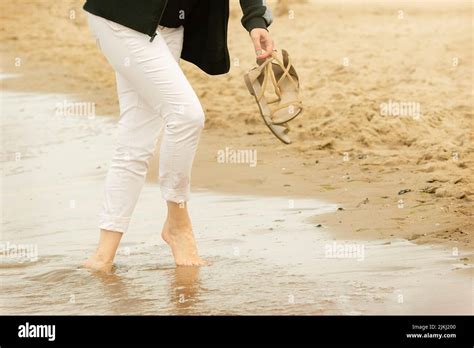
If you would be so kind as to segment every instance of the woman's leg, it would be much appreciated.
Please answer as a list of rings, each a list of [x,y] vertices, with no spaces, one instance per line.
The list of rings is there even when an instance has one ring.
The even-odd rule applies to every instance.
[[[181,265],[199,265],[205,263],[199,258],[189,215],[186,201],[178,203],[171,201],[167,201],[168,214],[162,232],[162,237],[169,246],[171,247],[176,264]],[[163,39],[166,43],[174,59],[179,63],[183,42],[184,28],[171,28],[159,27],[159,31]],[[174,151],[164,146],[170,143],[164,140],[161,145],[160,158],[170,158],[166,151]],[[167,162],[160,160],[160,182],[163,182],[164,174],[167,170]]]
[[[100,232],[100,238],[98,246],[95,252],[84,264],[85,267],[98,271],[109,273],[112,269],[113,263],[114,258],[120,242],[123,233],[114,231],[108,231],[102,229]]]
[[[168,201],[168,218],[162,235],[171,246],[177,265],[198,265],[204,263],[197,254],[191,225],[185,203],[189,198],[190,172],[200,133],[204,123],[204,115],[198,99],[181,70],[176,60],[176,50],[171,53],[164,38],[174,39],[174,47],[182,37],[170,33],[156,36],[154,43],[150,43],[147,36],[90,14],[90,25],[98,40],[99,46],[116,71],[121,111],[119,130],[118,145],[106,179],[104,205],[100,227],[102,231],[98,251],[91,259],[102,262],[111,263],[120,239],[121,234],[127,230],[131,215],[143,185],[148,166],[148,161],[153,152],[162,123],[166,126],[160,153],[160,182],[163,197]],[[100,261],[99,251],[105,251],[108,259]]]
[[[99,244],[94,254],[86,262],[86,266],[95,270],[110,272],[112,267],[114,258],[123,233],[127,231],[131,216],[145,181],[149,159],[153,154],[163,122],[141,98],[136,91],[120,73],[116,73],[117,92],[120,106],[120,118],[118,124],[118,134],[113,157],[106,177],[103,197],[102,211],[100,217],[100,235]]]

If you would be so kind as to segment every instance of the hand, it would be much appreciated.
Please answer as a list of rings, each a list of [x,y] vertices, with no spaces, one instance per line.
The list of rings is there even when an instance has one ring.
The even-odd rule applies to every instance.
[[[270,56],[274,48],[274,44],[269,32],[265,29],[261,28],[255,28],[251,30],[250,35],[254,45],[256,54],[258,60],[266,58]]]

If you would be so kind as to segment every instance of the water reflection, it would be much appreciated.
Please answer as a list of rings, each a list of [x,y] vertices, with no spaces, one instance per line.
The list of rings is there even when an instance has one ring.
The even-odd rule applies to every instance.
[[[129,314],[136,313],[143,313],[147,310],[149,306],[146,299],[140,298],[135,294],[140,294],[140,292],[135,285],[123,276],[117,273],[115,268],[111,273],[91,272],[92,277],[97,280],[96,284],[100,287],[96,293],[97,294],[101,294],[102,298],[105,299],[108,305],[107,313],[115,314],[119,315],[127,313]]]
[[[199,274],[200,272],[200,267],[187,267],[179,266],[175,268],[174,277],[170,283],[170,299],[176,310],[176,315],[183,315],[192,314],[195,306],[199,301],[201,287]]]

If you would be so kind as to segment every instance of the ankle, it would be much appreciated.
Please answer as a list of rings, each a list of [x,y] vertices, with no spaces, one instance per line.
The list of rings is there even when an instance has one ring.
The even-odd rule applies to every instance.
[[[167,202],[168,210],[168,219],[171,220],[176,220],[180,219],[185,220],[189,220],[189,215],[187,205],[185,202],[180,204],[172,202]]]
[[[173,233],[174,232],[185,231],[192,230],[192,225],[190,220],[188,219],[172,218],[168,217],[166,223],[168,231]]]
[[[191,220],[188,213],[186,205],[180,207],[174,203],[168,202],[168,212],[167,217],[166,224],[169,230],[188,230],[192,229]]]
[[[99,262],[106,265],[108,264],[112,264],[114,259],[114,256],[103,253],[101,251],[97,250],[92,257],[97,262]]]

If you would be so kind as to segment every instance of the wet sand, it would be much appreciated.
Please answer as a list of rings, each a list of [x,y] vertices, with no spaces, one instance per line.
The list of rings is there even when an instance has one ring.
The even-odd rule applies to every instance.
[[[254,181],[238,176],[237,192],[244,183],[255,193],[233,193],[200,188],[193,192],[191,211],[201,255],[213,263],[202,269],[174,267],[170,250],[159,237],[166,210],[156,183],[149,181],[143,190],[128,233],[123,240],[113,275],[101,276],[78,267],[95,246],[98,236],[96,228],[103,180],[112,151],[116,127],[115,117],[99,116],[92,118],[54,116],[57,104],[73,98],[62,94],[51,95],[34,93],[3,92],[2,97],[2,147],[8,151],[3,152],[2,197],[2,243],[10,243],[10,251],[20,244],[36,245],[37,258],[14,257],[6,251],[1,255],[0,272],[2,277],[0,314],[332,314],[411,314],[472,313],[472,295],[471,268],[448,248],[438,245],[418,245],[403,238],[344,238],[325,222],[328,217],[342,213],[339,204],[310,193],[293,195],[280,190],[280,195],[265,194],[254,175]],[[17,161],[13,149],[23,154]],[[266,162],[263,156],[255,170]]]
[[[270,30],[279,47],[289,51],[300,74],[305,111],[291,126],[292,146],[281,145],[268,131],[242,81],[242,74],[254,64],[252,48],[247,34],[241,27],[237,2],[232,1],[229,36],[232,69],[226,76],[210,77],[184,61],[182,67],[203,104],[207,119],[193,171],[194,194],[191,208],[201,254],[215,263],[200,270],[174,268],[169,250],[159,237],[165,212],[156,183],[158,158],[154,159],[128,235],[124,238],[114,276],[97,277],[78,267],[95,246],[97,239],[97,218],[106,170],[112,154],[118,111],[113,72],[94,44],[81,9],[83,1],[26,0],[19,2],[0,1],[1,72],[19,76],[2,80],[1,121],[2,174],[1,187],[1,314],[335,314],[405,314],[473,313],[472,286],[474,211],[472,118],[474,109],[472,79],[474,68],[472,30],[472,1],[445,1],[287,0],[287,7],[273,7],[277,16]],[[216,155],[225,148],[257,151],[257,165],[220,163]],[[95,105],[95,117],[54,115],[56,104],[73,101]],[[420,117],[395,117],[381,114],[382,103],[413,102],[420,107]],[[11,256],[19,243],[37,246],[37,261]]]

